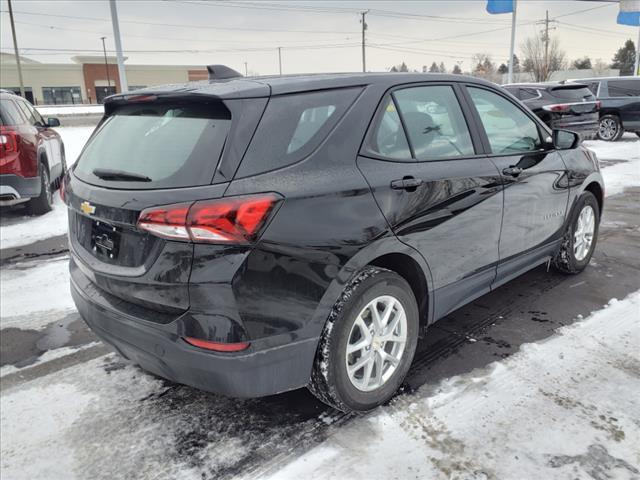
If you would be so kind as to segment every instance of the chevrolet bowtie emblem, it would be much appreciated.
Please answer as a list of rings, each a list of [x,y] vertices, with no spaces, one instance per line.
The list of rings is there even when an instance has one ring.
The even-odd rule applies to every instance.
[[[88,202],[87,201],[83,201],[80,206],[81,211],[87,215],[91,215],[95,213],[96,207],[92,205]]]

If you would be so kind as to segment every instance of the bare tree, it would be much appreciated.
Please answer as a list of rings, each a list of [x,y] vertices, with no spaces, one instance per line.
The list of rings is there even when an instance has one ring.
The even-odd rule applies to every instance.
[[[524,62],[523,67],[524,71],[532,73],[536,82],[548,81],[553,71],[562,70],[566,65],[566,53],[560,49],[559,43],[557,38],[550,39],[546,43],[543,35],[536,35],[525,40],[521,47],[524,57]]]

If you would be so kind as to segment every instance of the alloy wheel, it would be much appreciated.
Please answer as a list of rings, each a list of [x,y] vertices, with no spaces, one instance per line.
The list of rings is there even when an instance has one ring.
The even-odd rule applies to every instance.
[[[574,233],[574,237],[573,248],[574,256],[577,261],[581,261],[585,259],[591,247],[593,241],[595,230],[595,216],[593,208],[589,205],[585,205],[579,215]]]
[[[405,310],[399,300],[392,296],[387,295],[377,297],[366,305],[357,316],[351,328],[346,349],[346,366],[349,379],[355,388],[365,392],[378,389],[387,382],[400,364],[405,348],[407,337],[407,319]]]
[[[599,135],[601,139],[606,140],[611,140],[617,136],[618,130],[618,126],[615,120],[611,118],[605,118],[600,121],[599,128]]]

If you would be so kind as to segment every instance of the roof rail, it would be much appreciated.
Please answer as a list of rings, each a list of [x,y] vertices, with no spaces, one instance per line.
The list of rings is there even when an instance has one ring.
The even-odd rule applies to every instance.
[[[218,80],[234,78],[238,78],[243,76],[242,74],[224,65],[208,65],[207,67],[209,80]]]

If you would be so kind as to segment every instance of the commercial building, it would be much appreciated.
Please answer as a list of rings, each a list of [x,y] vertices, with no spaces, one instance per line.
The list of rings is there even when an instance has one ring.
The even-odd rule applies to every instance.
[[[74,63],[43,63],[20,56],[26,98],[34,104],[80,104],[101,103],[106,96],[121,92],[116,57],[107,57],[106,62],[104,56],[77,56],[70,58]],[[203,66],[167,65],[125,65],[129,91],[149,86],[207,79],[207,69]],[[16,59],[14,55],[0,52],[0,88],[13,91],[19,94],[19,82]]]

